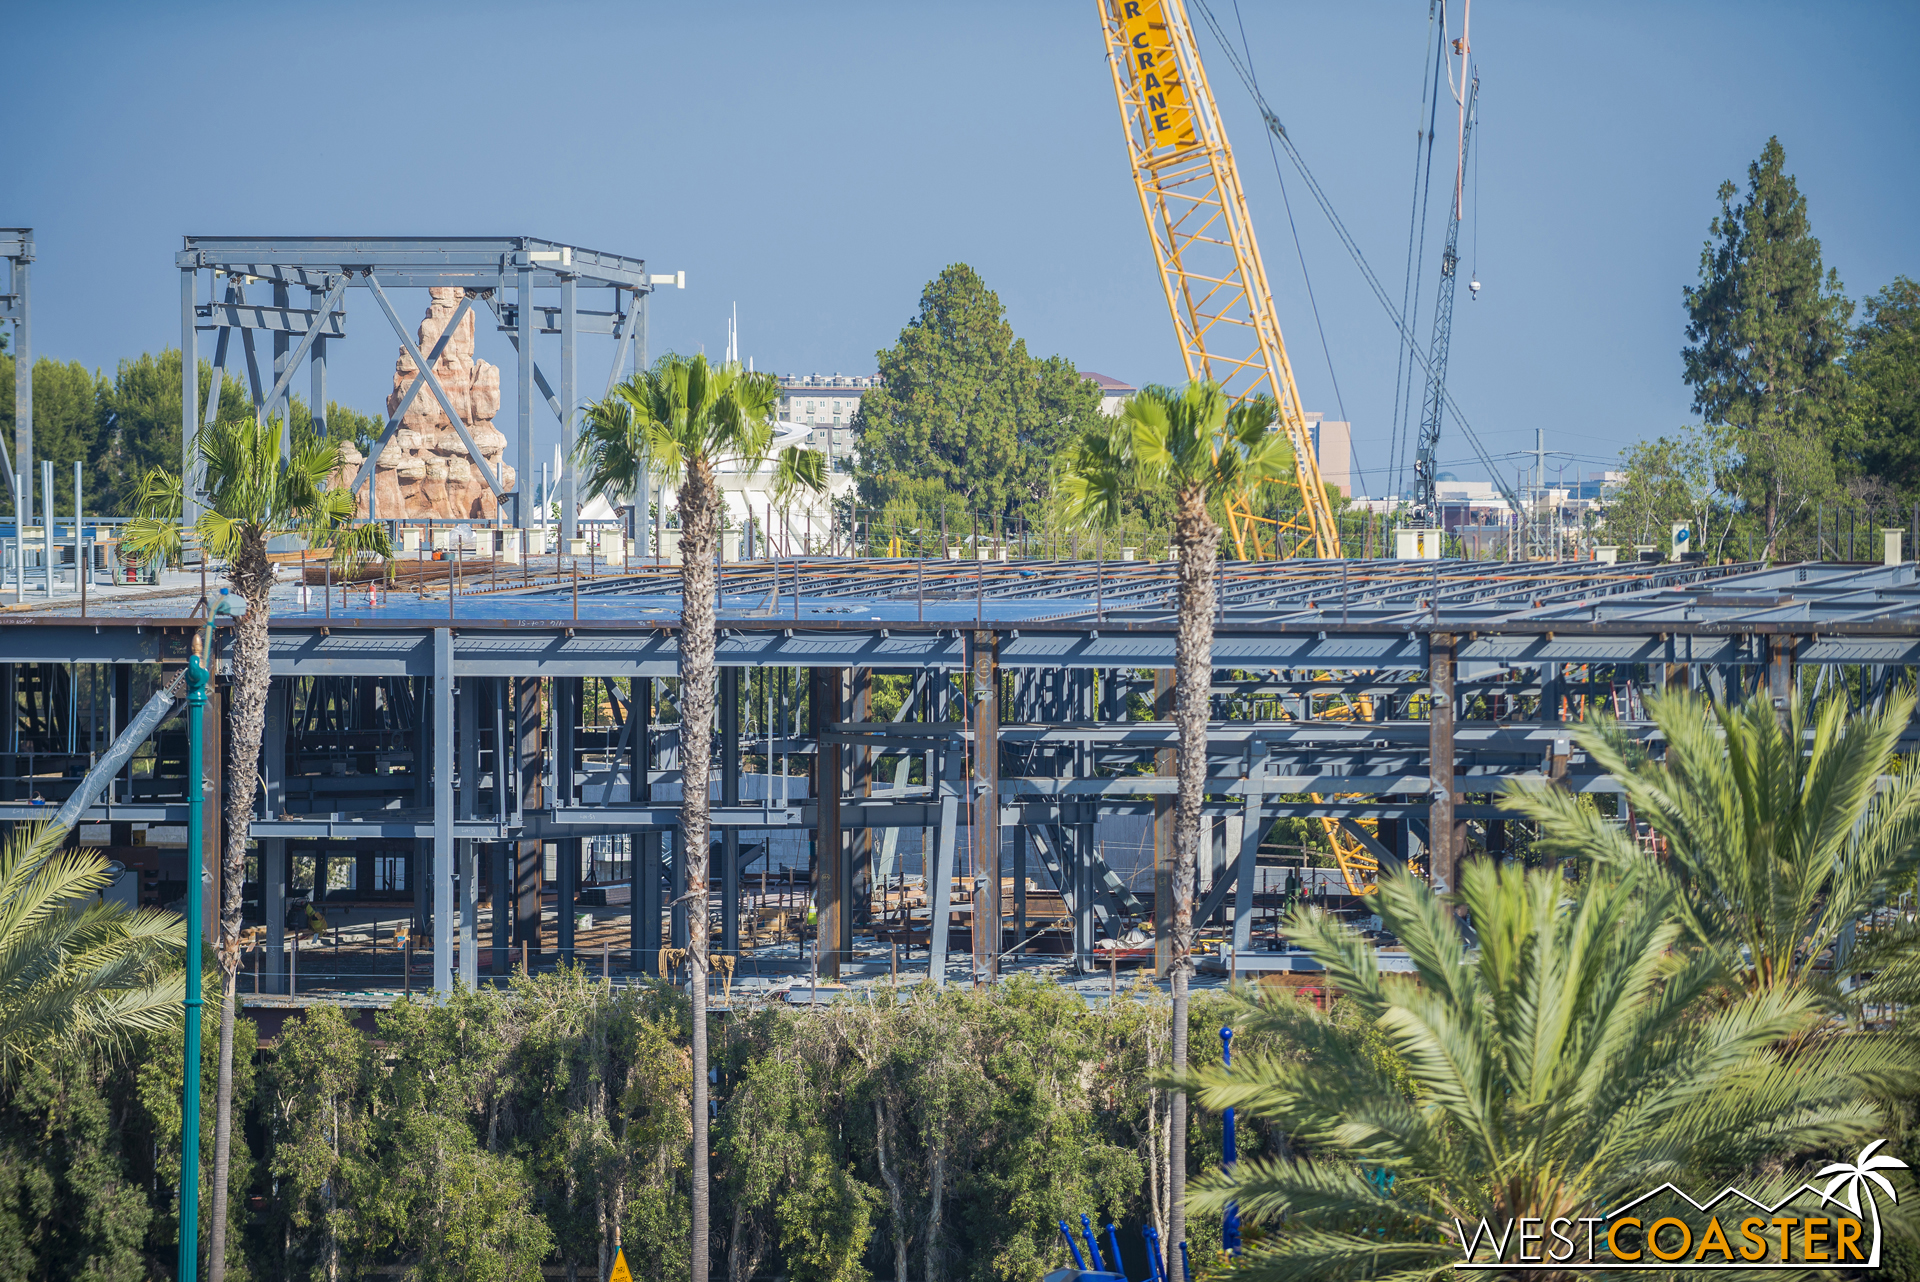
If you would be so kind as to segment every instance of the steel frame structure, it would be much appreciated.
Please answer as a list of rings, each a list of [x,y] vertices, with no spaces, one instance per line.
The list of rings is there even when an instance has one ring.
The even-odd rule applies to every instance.
[[[21,531],[33,523],[32,472],[34,459],[33,434],[32,371],[33,360],[31,323],[30,266],[36,256],[31,228],[0,228],[0,257],[5,257],[8,269],[7,288],[0,296],[0,321],[12,322],[12,353],[14,357],[14,444],[11,458],[0,441],[0,464],[4,464],[7,488],[13,499],[17,524]],[[29,478],[24,488],[20,483],[20,475]]]
[[[1284,815],[1329,820],[1381,865],[1410,864],[1447,889],[1474,845],[1497,854],[1507,828],[1492,796],[1514,779],[1607,794],[1619,788],[1571,743],[1567,725],[1602,705],[1649,738],[1641,694],[1683,683],[1725,697],[1828,691],[1869,706],[1920,671],[1920,584],[1913,565],[1643,565],[1297,561],[1222,565],[1206,802],[1215,852],[1196,922],[1229,910],[1236,949],[1250,949],[1261,838]],[[975,974],[995,972],[1009,914],[998,888],[1011,858],[1018,888],[1031,855],[1066,902],[1077,962],[1146,909],[1101,857],[1093,827],[1104,814],[1158,814],[1171,798],[1173,726],[1157,714],[1174,657],[1173,566],[1164,563],[812,561],[729,564],[722,582],[716,807],[722,952],[738,948],[743,835],[785,830],[813,836],[824,973],[847,961],[871,885],[873,832],[930,830],[929,921],[948,922],[960,854],[971,845],[972,921],[1003,924],[971,932]],[[273,692],[255,834],[263,841],[270,957],[276,940],[289,841],[417,845],[417,918],[459,924],[461,972],[453,970],[454,930],[433,930],[435,987],[477,981],[479,952],[490,947],[498,975],[514,942],[540,946],[541,844],[609,833],[635,836],[630,946],[651,970],[685,866],[659,857],[679,808],[654,790],[673,781],[678,728],[652,722],[652,681],[677,675],[678,572],[663,566],[573,585],[489,590],[485,579],[457,597],[282,611],[272,622]],[[59,674],[101,665],[117,693],[137,665],[181,663],[193,623],[173,616],[35,613],[0,631],[0,668],[15,713],[0,751],[0,822],[45,814],[18,792],[25,780],[49,802],[86,757],[18,763],[23,743],[58,738]],[[811,759],[818,786],[805,801],[742,800],[742,759],[741,672],[790,669],[809,683],[810,722],[763,746]],[[185,793],[129,783],[89,812],[88,822],[179,822]],[[584,681],[630,680],[619,733],[588,730],[582,714]],[[873,673],[904,674],[907,691],[896,720],[876,720],[869,695]],[[406,768],[334,775],[301,763],[328,755],[358,760],[385,753]],[[572,856],[559,860],[557,950],[572,953]],[[925,762],[920,782],[887,787],[881,760]],[[484,878],[496,888],[491,923],[478,921],[472,889]],[[929,975],[946,978],[946,931],[929,937]],[[384,707],[382,729],[334,713]],[[1365,711],[1329,721],[1325,705],[1344,699]]]
[[[369,486],[369,511],[374,512],[371,484],[375,462],[422,391],[437,399],[496,498],[496,513],[510,503],[515,527],[528,526],[532,477],[538,475],[532,433],[536,389],[561,426],[562,468],[557,480],[565,539],[575,537],[574,435],[580,404],[577,341],[579,334],[610,334],[617,342],[605,387],[610,390],[632,358],[645,367],[648,298],[654,288],[677,278],[649,274],[643,260],[532,237],[391,238],[186,236],[175,263],[180,273],[182,363],[182,476],[190,478],[181,520],[190,526],[197,515],[201,473],[193,442],[202,422],[197,379],[199,332],[214,331],[214,379],[203,421],[213,422],[234,333],[239,333],[252,406],[262,421],[287,409],[292,381],[303,358],[310,370],[310,401],[324,434],[329,343],[346,338],[345,296],[349,289],[365,290],[417,366],[415,377],[353,482]],[[509,492],[483,458],[431,366],[475,303],[484,304],[516,353],[518,395],[513,453],[519,484]],[[386,292],[391,288],[459,288],[462,299],[433,352],[423,354]],[[560,339],[558,391],[535,359],[535,335],[557,335]],[[605,312],[579,308],[579,288],[608,288],[612,303]],[[272,336],[272,362],[266,382],[254,341],[258,331]],[[248,285],[266,284],[272,297],[264,303],[248,300]],[[305,308],[294,307],[295,288],[305,290]],[[282,452],[290,446],[290,429],[282,428]]]

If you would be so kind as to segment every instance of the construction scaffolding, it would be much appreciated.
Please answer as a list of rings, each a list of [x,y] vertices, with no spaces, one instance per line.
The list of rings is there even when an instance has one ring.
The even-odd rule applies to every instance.
[[[329,344],[346,338],[346,292],[364,289],[414,363],[415,378],[352,482],[355,490],[370,484],[376,462],[418,395],[437,399],[499,505],[522,530],[532,520],[531,478],[540,475],[533,442],[536,391],[561,425],[561,469],[556,488],[566,540],[576,537],[574,434],[583,398],[578,378],[578,336],[607,335],[616,340],[606,390],[634,363],[645,367],[648,298],[656,285],[684,284],[684,275],[651,275],[642,260],[529,237],[400,238],[187,236],[175,262],[181,277],[182,408],[182,476],[198,479],[201,470],[194,443],[200,426],[197,336],[202,330],[214,333],[214,386],[217,390],[228,369],[233,335],[238,334],[254,412],[264,421],[278,414],[284,423],[292,382],[302,362],[307,363],[317,434],[324,436]],[[432,364],[476,304],[491,312],[517,357],[517,431],[512,443],[518,488],[506,490],[474,442]],[[422,355],[386,291],[407,288],[461,290],[459,306],[432,352]],[[534,357],[537,336],[559,337],[558,390]],[[608,289],[607,310],[580,308],[579,289]],[[264,379],[254,337],[262,331],[272,337],[272,366]],[[192,524],[198,485],[189,483],[182,520]],[[250,301],[246,291],[255,284],[269,287],[268,301]],[[220,399],[210,393],[204,416],[211,424]],[[305,290],[305,308],[293,306],[295,288]],[[283,452],[290,446],[290,427],[282,427]]]

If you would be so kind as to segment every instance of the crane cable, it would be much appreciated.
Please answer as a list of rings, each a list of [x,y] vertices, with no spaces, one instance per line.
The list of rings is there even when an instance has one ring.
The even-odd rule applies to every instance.
[[[1446,28],[1444,0],[1430,0],[1428,48],[1434,56],[1423,65],[1422,107],[1429,117],[1424,130],[1417,130],[1413,192],[1409,213],[1409,233],[1402,305],[1410,331],[1419,329],[1418,308],[1424,285],[1424,255],[1428,235],[1433,147],[1437,134],[1438,71],[1445,58]],[[1389,461],[1392,471],[1392,491],[1401,491],[1406,450],[1413,446],[1411,411],[1415,383],[1413,362],[1397,353],[1395,406]]]
[[[1342,421],[1352,423],[1344,407],[1344,400],[1331,357],[1330,348],[1324,329],[1294,216],[1272,136],[1269,131],[1267,142],[1274,167],[1302,274],[1335,397]],[[1250,73],[1251,65],[1250,47],[1246,34],[1238,0],[1234,0],[1235,17]],[[1349,467],[1360,473],[1361,479],[1365,484],[1365,471],[1358,466],[1358,458],[1353,452],[1349,433]]]
[[[1421,369],[1431,377],[1431,368],[1400,311],[1395,307],[1326,194],[1299,153],[1287,131],[1260,92],[1232,46],[1221,39],[1227,57],[1252,96],[1268,128],[1299,171],[1307,187],[1400,336],[1402,344]],[[1496,469],[1467,418],[1460,409],[1451,391],[1443,389],[1446,406],[1504,498],[1511,504],[1517,516],[1521,510],[1518,497]],[[1219,40],[1223,33],[1204,0],[1191,0]]]

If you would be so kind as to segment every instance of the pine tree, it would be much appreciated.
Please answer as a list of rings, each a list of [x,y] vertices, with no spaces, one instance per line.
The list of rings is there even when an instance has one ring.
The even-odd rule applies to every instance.
[[[1848,365],[1854,386],[1850,400],[1859,440],[1858,469],[1861,475],[1884,484],[1904,504],[1920,500],[1920,283],[1901,275],[1864,301],[1865,318],[1852,336]]]
[[[852,424],[859,444],[858,476],[862,503],[881,508],[913,484],[935,484],[960,499],[966,510],[985,522],[1024,511],[1032,515],[1046,496],[1053,460],[1066,443],[1099,418],[1099,392],[1062,356],[1036,360],[1014,334],[1000,299],[968,264],[951,264],[922,291],[919,310],[892,348],[876,353],[882,385],[865,394]],[[918,494],[920,508],[939,507]]]
[[[1688,316],[1684,380],[1694,388],[1693,410],[1721,429],[1742,460],[1736,475],[1743,501],[1764,515],[1766,554],[1771,557],[1783,522],[1831,486],[1834,462],[1825,435],[1835,424],[1845,391],[1844,349],[1852,306],[1843,296],[1837,272],[1822,270],[1820,242],[1812,234],[1806,201],[1792,176],[1784,172],[1784,151],[1776,136],[1750,167],[1744,201],[1730,180],[1719,188],[1720,214],[1713,219],[1701,261],[1699,286],[1684,290]]]

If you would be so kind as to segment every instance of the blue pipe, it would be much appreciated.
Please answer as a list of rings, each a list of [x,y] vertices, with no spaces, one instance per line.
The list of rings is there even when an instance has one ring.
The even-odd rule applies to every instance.
[[[1223,1215],[1222,1228],[1222,1247],[1229,1255],[1237,1255],[1241,1248],[1240,1221],[1236,1202],[1229,1202]],[[1223,1114],[1223,1173],[1231,1174],[1237,1158],[1235,1110],[1230,1105]],[[1223,1046],[1223,1065],[1229,1073],[1232,1067],[1231,1050],[1233,1031],[1231,1026],[1224,1026],[1219,1030]]]
[[[1187,1241],[1182,1241],[1179,1245],[1185,1282],[1194,1282],[1190,1264],[1188,1246]]]
[[[1124,1277],[1125,1271],[1121,1264],[1122,1258],[1117,1232],[1117,1225],[1110,1223],[1107,1230],[1114,1259],[1114,1272],[1120,1274]]]
[[[1160,1254],[1160,1244],[1158,1232],[1152,1225],[1143,1226],[1143,1236],[1146,1242],[1150,1271],[1150,1282],[1166,1282]]]
[[[1076,1268],[1082,1272],[1086,1271],[1086,1264],[1079,1247],[1064,1218],[1059,1220],[1060,1229],[1069,1247]]]
[[[1105,1267],[1089,1217],[1083,1213],[1080,1217],[1090,1257],[1093,1262],[1093,1270],[1105,1272]]]

